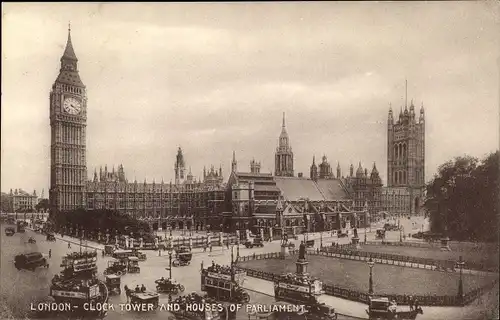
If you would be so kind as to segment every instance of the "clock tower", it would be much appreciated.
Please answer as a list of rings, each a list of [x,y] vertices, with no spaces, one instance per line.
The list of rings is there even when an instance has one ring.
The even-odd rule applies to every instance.
[[[79,76],[77,64],[78,60],[74,51],[69,28],[67,41],[65,50],[60,60],[61,64],[59,74],[52,87],[50,94],[51,155],[50,199],[51,213],[67,212],[79,208],[85,207],[85,187],[87,178],[86,157],[86,134],[87,100],[86,88]]]

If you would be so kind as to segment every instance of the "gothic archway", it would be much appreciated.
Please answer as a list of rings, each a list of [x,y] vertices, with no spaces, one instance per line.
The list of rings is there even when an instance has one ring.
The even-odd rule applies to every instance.
[[[179,221],[178,225],[179,223],[179,228],[180,230],[184,229],[184,222],[183,221]]]
[[[176,229],[176,223],[177,222],[173,221],[171,223],[171,229],[174,230]]]
[[[419,213],[420,205],[420,198],[418,195],[415,199],[414,206],[414,213],[417,214]]]
[[[158,223],[156,222],[155,221],[152,225],[152,229],[153,231],[157,231],[158,229]]]
[[[186,224],[187,229],[189,229],[190,230],[192,226],[192,222],[191,221],[187,221]]]
[[[167,229],[167,222],[162,222],[161,226],[162,224],[162,229],[165,230]]]

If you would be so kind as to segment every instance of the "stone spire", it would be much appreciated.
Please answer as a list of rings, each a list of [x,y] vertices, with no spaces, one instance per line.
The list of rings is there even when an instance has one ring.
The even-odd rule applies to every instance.
[[[63,59],[78,61],[72,44],[71,35],[71,26],[69,23],[68,30],[68,36],[65,50],[62,57],[61,58],[61,63]]]

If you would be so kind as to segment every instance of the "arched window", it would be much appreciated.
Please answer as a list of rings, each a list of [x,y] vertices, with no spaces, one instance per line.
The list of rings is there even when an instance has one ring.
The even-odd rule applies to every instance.
[[[398,155],[398,152],[397,145],[394,145],[394,159],[397,159]]]
[[[407,148],[406,144],[403,144],[403,154],[402,158],[405,159],[407,158]]]

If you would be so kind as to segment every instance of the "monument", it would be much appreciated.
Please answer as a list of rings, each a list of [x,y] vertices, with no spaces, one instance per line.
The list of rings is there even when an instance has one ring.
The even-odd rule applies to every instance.
[[[280,257],[281,259],[285,259],[289,254],[289,250],[288,237],[286,234],[283,234],[281,239],[281,248]]]
[[[305,255],[306,255],[306,247],[304,241],[301,241],[301,243],[299,247],[299,255],[298,259],[296,263],[296,274],[300,277],[307,277],[308,275],[307,270],[308,262]]]
[[[354,228],[354,235],[352,239],[351,238],[352,243],[355,247],[357,249],[361,248],[360,247],[359,240],[360,240],[358,235],[357,228]]]

